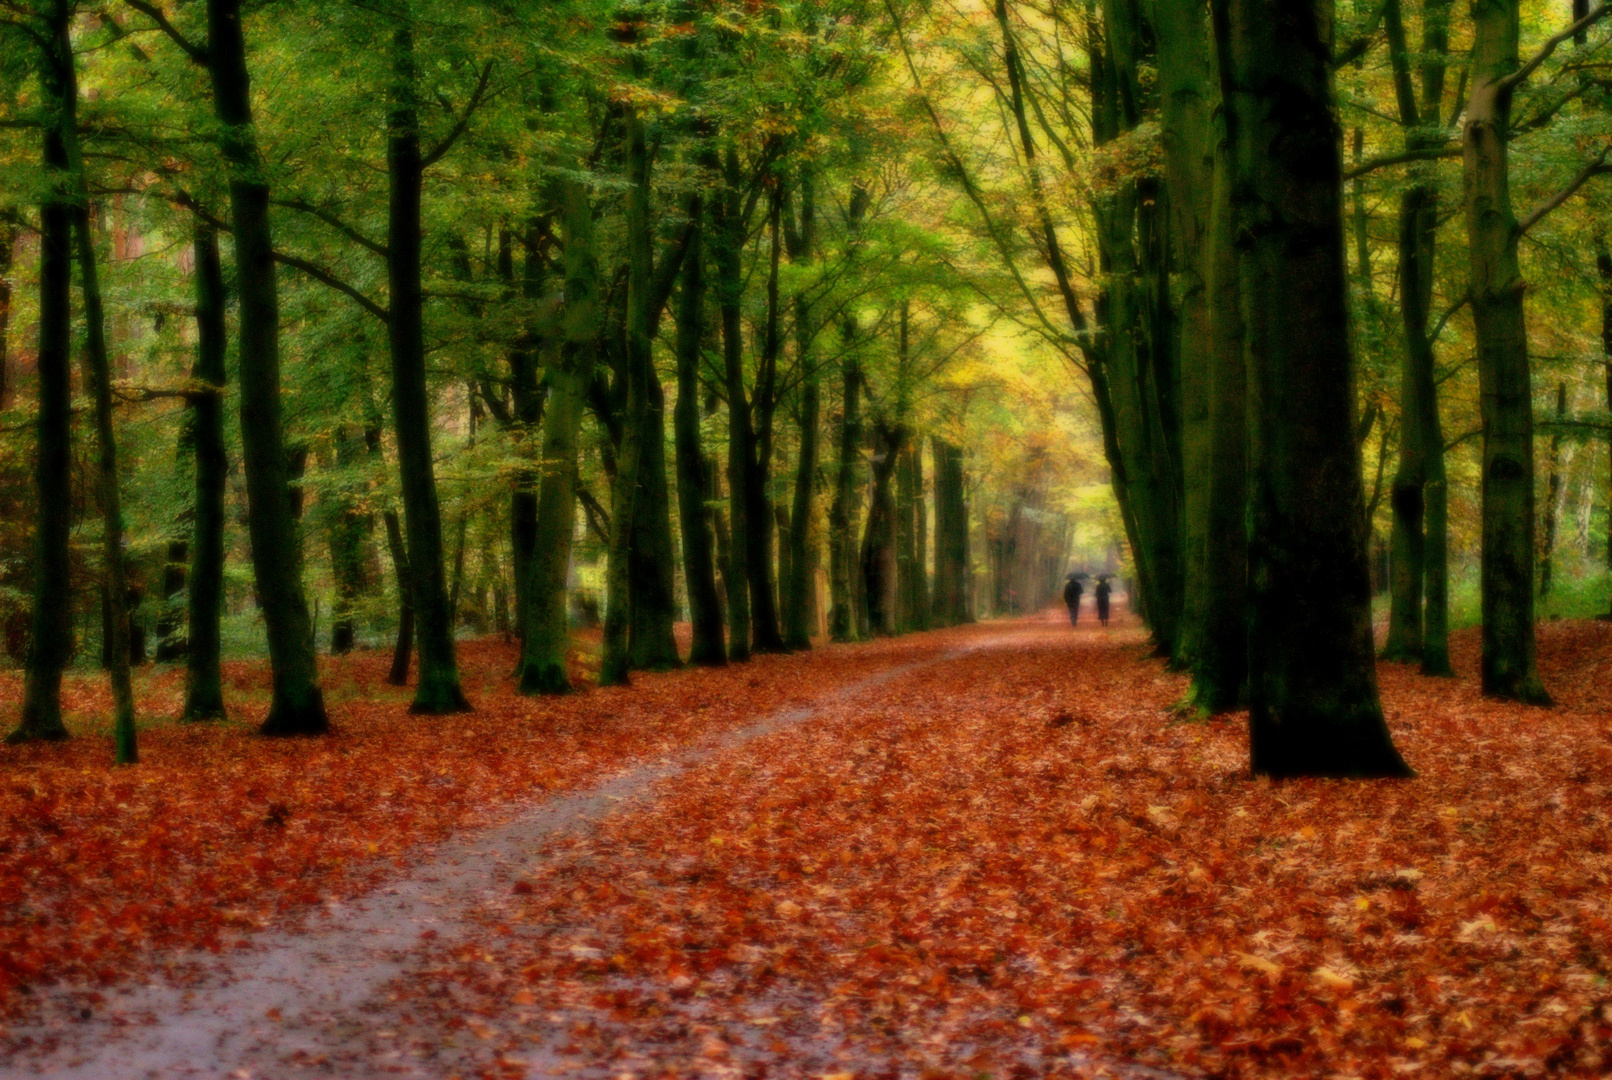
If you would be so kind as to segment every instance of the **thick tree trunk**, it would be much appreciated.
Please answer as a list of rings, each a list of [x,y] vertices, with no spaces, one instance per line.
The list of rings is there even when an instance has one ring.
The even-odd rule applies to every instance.
[[[289,506],[279,373],[279,316],[269,212],[270,193],[254,134],[250,86],[241,20],[241,0],[208,0],[209,59],[221,153],[228,167],[238,287],[240,402],[243,457],[250,510],[249,526],[255,578],[268,638],[273,687],[270,710],[260,729],[264,735],[322,734],[329,728],[319,684],[313,634],[301,582],[296,525]]]
[[[1602,289],[1601,306],[1601,342],[1606,384],[1606,399],[1608,410],[1612,413],[1612,253],[1603,242],[1598,242],[1597,257],[1598,274]],[[1608,569],[1612,572],[1612,475],[1608,476],[1608,520],[1606,557]],[[1607,437],[1609,473],[1612,473],[1612,431]],[[1603,618],[1612,620],[1612,596],[1609,596],[1609,609]]]
[[[538,489],[540,482],[538,469],[530,469],[517,473],[510,496],[510,533],[517,633],[524,634],[527,621],[529,567],[538,528]],[[545,401],[539,378],[540,370],[532,352],[535,342],[522,342],[520,347],[511,350],[509,357],[511,395],[517,435],[526,454],[540,438],[540,427]],[[529,303],[537,301],[543,293],[543,264],[536,222],[528,223],[524,247],[522,295]],[[501,275],[514,288],[513,239],[507,229],[500,233],[499,267]]]
[[[681,531],[684,575],[692,623],[691,665],[718,666],[726,663],[723,616],[715,581],[711,532],[706,504],[706,465],[701,444],[698,373],[705,328],[704,230],[700,225],[703,209],[700,199],[693,199],[690,206],[690,219],[696,223],[681,270],[681,290],[676,311],[677,400],[674,411],[679,522]]]
[[[570,637],[566,599],[576,509],[578,434],[588,386],[592,378],[601,321],[599,272],[594,242],[594,222],[589,190],[575,179],[562,180],[561,199],[566,243],[564,249],[565,299],[559,355],[548,362],[549,400],[543,425],[542,477],[538,495],[537,527],[528,569],[526,622],[522,636],[522,653],[517,682],[521,694],[562,693],[571,690],[566,661]]]
[[[225,498],[228,470],[223,425],[227,341],[225,284],[216,229],[199,221],[194,232],[197,343],[192,378],[207,388],[189,399],[195,467],[195,493],[188,587],[188,644],[186,690],[183,719],[190,721],[222,719],[225,715],[221,670],[221,620],[224,595],[225,533]]]
[[[933,607],[935,624],[942,626],[959,625],[968,622],[967,520],[964,500],[961,450],[939,438],[932,438],[936,515],[935,540],[935,594]]]
[[[1375,679],[1363,497],[1358,466],[1348,325],[1338,128],[1332,107],[1321,3],[1270,4],[1261,0],[1215,0],[1217,41],[1224,99],[1229,107],[1236,175],[1250,430],[1249,587],[1249,678],[1252,769],[1265,775],[1404,776],[1410,772],[1392,744],[1382,713]]]
[[[400,481],[418,637],[418,671],[411,713],[437,715],[469,711],[471,707],[462,692],[457,664],[452,612],[445,580],[441,518],[432,460],[429,399],[425,373],[422,268],[422,196],[424,167],[420,148],[412,12],[407,1],[399,4],[392,42],[392,79],[388,117],[389,220],[387,252],[390,298],[388,327],[393,383],[392,399]]]
[[[1474,36],[1471,83],[1464,124],[1464,196],[1469,245],[1470,295],[1476,340],[1483,434],[1481,599],[1482,615],[1482,686],[1487,695],[1533,704],[1550,703],[1539,676],[1536,657],[1534,573],[1535,550],[1534,435],[1531,377],[1523,299],[1525,285],[1516,254],[1520,234],[1511,207],[1507,142],[1513,89],[1507,78],[1517,70],[1519,21],[1517,0],[1477,0],[1473,6]]]
[[[1211,546],[1225,539],[1212,531],[1210,503],[1211,475],[1214,460],[1210,394],[1212,346],[1208,287],[1216,138],[1210,116],[1217,100],[1211,79],[1206,13],[1202,4],[1184,0],[1156,0],[1153,11],[1161,87],[1161,119],[1176,252],[1182,275],[1178,360],[1180,368],[1183,475],[1181,515],[1182,559],[1182,613],[1175,659],[1196,673],[1212,615],[1210,600]],[[1195,678],[1195,697],[1207,688]]]

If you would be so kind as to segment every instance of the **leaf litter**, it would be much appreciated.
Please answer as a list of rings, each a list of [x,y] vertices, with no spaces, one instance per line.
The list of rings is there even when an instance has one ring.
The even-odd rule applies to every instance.
[[[1612,1070],[1612,855],[1612,626],[1567,622],[1541,627],[1541,663],[1559,706],[1541,711],[1481,699],[1475,688],[1476,639],[1457,636],[1457,680],[1429,680],[1394,664],[1379,669],[1390,726],[1419,779],[1389,783],[1247,780],[1245,718],[1169,723],[1185,682],[1148,658],[1137,630],[1076,630],[1031,621],[763,660],[724,671],[641,676],[634,687],[537,704],[492,688],[513,657],[492,642],[470,647],[465,667],[489,683],[474,718],[405,719],[398,700],[343,706],[335,740],[269,744],[235,731],[158,728],[147,734],[148,767],[110,772],[94,741],[8,752],[2,945],[24,960],[3,1001],[21,1011],[26,981],[127,978],[185,946],[224,947],[242,927],[294,916],[322,896],[355,893],[396,872],[424,842],[496,817],[540,790],[564,790],[843,681],[970,638],[1007,637],[751,743],[661,785],[659,797],[533,852],[528,873],[477,915],[481,932],[437,950],[426,940],[388,998],[418,1057],[448,1043],[452,1066],[465,1075],[1125,1076],[1597,1076]],[[359,658],[350,670],[378,682],[383,658]]]

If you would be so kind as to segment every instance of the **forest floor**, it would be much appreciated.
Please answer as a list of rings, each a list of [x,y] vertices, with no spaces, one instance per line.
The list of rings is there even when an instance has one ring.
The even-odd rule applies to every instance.
[[[636,675],[633,686],[536,701],[509,694],[510,645],[473,642],[462,653],[474,715],[412,718],[374,653],[329,662],[324,677],[338,733],[318,741],[263,742],[244,724],[147,727],[138,769],[112,770],[99,680],[72,679],[73,743],[0,750],[0,1074],[66,1076],[803,1076],[822,1077],[1607,1075],[1612,1056],[1612,625],[1569,621],[1541,626],[1541,661],[1557,707],[1521,710],[1477,695],[1475,636],[1456,639],[1457,680],[1429,680],[1394,664],[1379,669],[1391,730],[1419,777],[1409,782],[1250,781],[1243,716],[1191,722],[1171,711],[1186,683],[1152,659],[1134,625],[1070,628],[1061,614],[758,660],[728,669]],[[177,707],[179,672],[143,676],[141,710],[156,716]],[[230,699],[259,712],[267,675],[246,664],[229,670]],[[14,713],[18,680],[0,674],[0,717]]]

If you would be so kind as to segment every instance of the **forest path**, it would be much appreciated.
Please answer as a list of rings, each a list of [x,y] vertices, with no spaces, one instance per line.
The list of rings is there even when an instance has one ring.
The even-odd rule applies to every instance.
[[[808,705],[783,709],[660,760],[640,764],[594,787],[550,798],[504,825],[464,835],[441,845],[427,862],[368,895],[332,904],[300,929],[266,932],[251,938],[253,948],[213,964],[197,983],[180,987],[158,982],[107,991],[104,1004],[78,1021],[43,1020],[33,1032],[13,1027],[13,1036],[33,1035],[37,1050],[17,1055],[6,1068],[55,1077],[127,1077],[436,1076],[523,1072],[541,1076],[567,1059],[557,1051],[568,1039],[559,1025],[533,1058],[487,1065],[481,1046],[458,1047],[451,1029],[426,1037],[431,1051],[398,1049],[422,1034],[407,989],[422,964],[461,951],[480,928],[473,915],[512,894],[512,880],[529,868],[534,852],[560,835],[586,836],[605,818],[630,818],[676,787],[674,778],[717,761],[743,764],[755,741],[851,706],[872,706],[892,688],[929,677],[972,653],[1010,643],[1020,635],[1001,626],[977,628],[948,651],[905,662],[814,698]]]

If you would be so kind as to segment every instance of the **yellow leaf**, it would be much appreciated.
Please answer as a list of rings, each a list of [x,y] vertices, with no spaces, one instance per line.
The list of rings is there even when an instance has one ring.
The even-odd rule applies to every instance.
[[[1265,974],[1274,976],[1280,973],[1281,967],[1268,959],[1253,954],[1241,952],[1235,954],[1244,968],[1252,968]]]
[[[1333,989],[1352,989],[1354,985],[1353,980],[1331,968],[1324,966],[1316,969],[1313,973],[1316,980]]]

